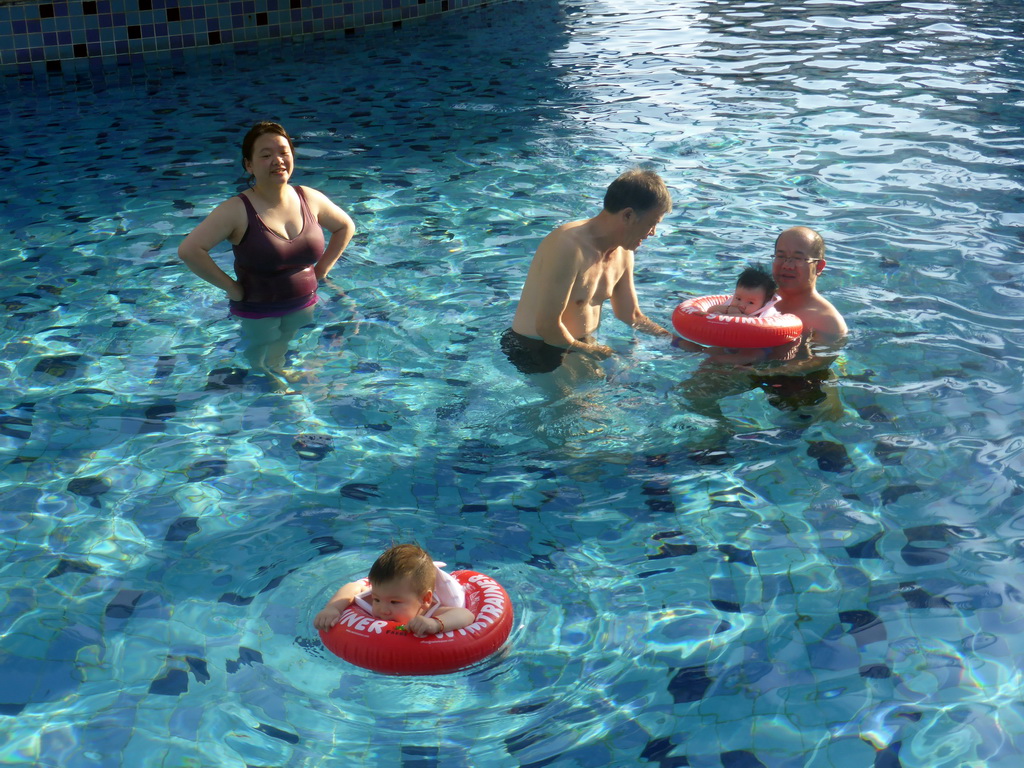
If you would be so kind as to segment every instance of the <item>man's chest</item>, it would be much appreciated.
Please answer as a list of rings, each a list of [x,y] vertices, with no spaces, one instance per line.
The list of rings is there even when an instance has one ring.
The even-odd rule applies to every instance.
[[[611,295],[616,285],[622,277],[624,270],[621,260],[615,259],[596,263],[578,273],[573,290],[572,299],[578,303],[599,304],[608,299]]]

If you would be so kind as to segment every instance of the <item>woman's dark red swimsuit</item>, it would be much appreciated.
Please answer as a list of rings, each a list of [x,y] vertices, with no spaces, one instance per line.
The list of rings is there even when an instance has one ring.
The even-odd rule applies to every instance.
[[[313,267],[324,252],[325,241],[322,229],[309,209],[301,187],[294,187],[299,196],[303,220],[303,228],[297,236],[290,240],[269,229],[259,217],[249,199],[243,194],[239,195],[245,205],[248,223],[246,231],[239,243],[233,246],[235,278],[243,288],[243,301],[230,301],[230,313],[243,318],[254,319],[283,316],[310,306],[316,302],[317,279]]]

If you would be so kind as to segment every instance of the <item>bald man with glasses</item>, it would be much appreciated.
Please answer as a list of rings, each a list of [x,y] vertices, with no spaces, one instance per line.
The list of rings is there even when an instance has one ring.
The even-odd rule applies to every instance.
[[[818,293],[816,288],[817,278],[825,267],[825,244],[820,234],[808,227],[793,227],[782,232],[776,240],[772,271],[772,275],[777,284],[777,292],[781,299],[776,305],[778,312],[797,315],[803,322],[805,336],[809,334],[811,341],[827,344],[837,343],[847,334],[848,328],[842,316],[830,302]]]
[[[797,315],[803,323],[803,335],[797,341],[766,349],[737,349],[707,348],[677,337],[672,344],[684,350],[704,353],[707,359],[690,378],[679,385],[694,411],[723,420],[719,403],[722,398],[758,387],[767,394],[769,403],[780,410],[800,410],[809,406],[822,406],[834,417],[843,410],[831,387],[821,387],[835,377],[829,369],[845,339],[849,328],[837,309],[816,290],[817,279],[825,267],[825,244],[820,234],[810,228],[799,226],[784,230],[776,239],[771,275],[776,283],[779,300],[775,307],[779,312]]]
[[[771,349],[731,350],[704,347],[678,337],[673,340],[673,346],[690,351],[706,353],[715,363],[746,365],[773,360],[794,360],[797,346],[805,346],[808,342],[828,346],[841,344],[848,331],[845,321],[836,308],[816,290],[817,279],[825,267],[825,244],[820,234],[810,228],[799,226],[784,230],[776,239],[772,267],[772,276],[777,285],[776,293],[781,299],[775,306],[777,312],[796,315],[803,323],[804,333],[799,341]]]

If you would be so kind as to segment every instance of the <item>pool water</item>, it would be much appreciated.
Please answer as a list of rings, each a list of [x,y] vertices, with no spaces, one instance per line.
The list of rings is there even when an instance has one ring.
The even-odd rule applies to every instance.
[[[770,2],[538,0],[351,40],[304,40],[156,60],[145,71],[97,71],[74,80],[7,81],[0,119],[5,198],[0,214],[3,289],[0,510],[0,757],[5,764],[47,766],[460,766],[627,766],[1008,768],[1024,760],[1022,681],[1024,499],[1022,194],[1024,17],[1014,2]],[[664,325],[678,301],[730,287],[744,262],[768,256],[777,231],[801,223],[822,231],[830,249],[819,286],[847,318],[852,333],[830,380],[811,393],[812,408],[750,388],[721,398],[719,413],[697,412],[682,388],[700,361],[608,318],[600,337],[618,351],[604,378],[555,403],[511,368],[498,349],[536,244],[557,223],[595,214],[608,181],[637,161],[656,167],[672,188],[676,209],[637,255],[637,288],[644,311]],[[236,326],[220,296],[176,260],[180,238],[244,183],[237,145],[255,119],[279,119],[297,139],[296,182],[321,189],[353,216],[359,231],[322,293],[315,326],[295,347],[296,394],[275,393],[241,368]],[[417,538],[436,558],[496,576],[516,603],[516,625],[504,651],[467,671],[438,677],[392,679],[349,666],[322,649],[310,621],[338,585],[363,574],[388,543]]]

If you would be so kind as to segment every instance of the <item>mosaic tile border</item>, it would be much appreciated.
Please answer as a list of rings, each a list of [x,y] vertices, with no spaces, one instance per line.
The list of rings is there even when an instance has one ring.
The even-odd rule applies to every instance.
[[[194,2],[187,0],[73,0],[62,2],[0,2],[0,74],[60,74],[97,60],[124,65],[137,63],[147,54],[322,33],[353,35],[375,28],[399,28],[406,21],[507,2],[503,0],[233,0],[229,2]]]

